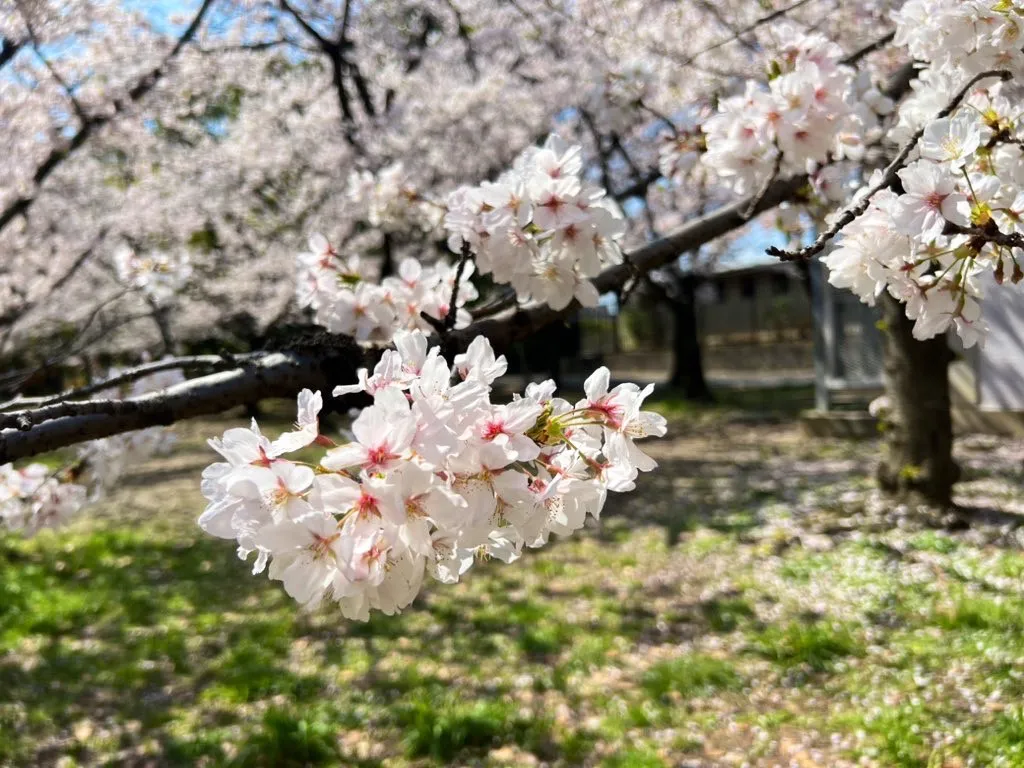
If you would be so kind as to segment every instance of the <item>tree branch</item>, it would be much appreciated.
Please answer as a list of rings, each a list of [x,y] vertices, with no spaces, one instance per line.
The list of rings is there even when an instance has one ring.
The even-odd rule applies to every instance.
[[[325,37],[319,32],[286,0],[278,0],[280,7],[291,16],[302,29],[313,39],[323,52],[329,55],[333,55],[340,52],[338,44]],[[346,8],[346,18],[347,16],[347,6]]]
[[[476,52],[472,41],[470,28],[465,22],[460,10],[452,0],[446,0],[447,5],[452,11],[455,17],[457,25],[457,33],[459,37],[463,42],[465,49],[465,60],[470,70],[475,78],[479,76],[479,70],[476,59]]]
[[[116,402],[122,405],[100,406],[111,412],[61,416],[30,427],[27,431],[11,430],[0,432],[0,464],[79,442],[158,425],[165,425],[190,417],[218,413],[246,402],[267,397],[291,397],[303,388],[327,390],[336,383],[355,381],[357,368],[370,364],[372,357],[350,339],[324,333],[323,342],[298,352],[272,353],[245,369],[217,373],[187,381],[164,391]],[[617,290],[634,276],[633,268],[642,274],[674,260],[680,254],[694,249],[747,223],[743,214],[752,202],[746,198],[696,220],[664,238],[641,247],[628,255],[628,262],[605,269],[593,282],[601,293]],[[513,343],[569,315],[579,307],[575,301],[563,310],[554,310],[546,305],[533,305],[526,308],[508,308],[501,315],[478,320],[464,329],[452,331],[443,341],[446,352],[462,350],[478,335],[487,336],[497,351],[503,351]],[[757,208],[763,212],[792,197],[807,181],[804,176],[775,182],[758,203]]]
[[[42,53],[39,41],[27,16],[22,12],[24,22],[28,31],[32,45],[32,49],[36,56],[43,64],[60,87],[71,104],[73,112],[82,124],[88,122],[89,117],[75,95],[72,87],[61,74],[50,60]],[[21,7],[19,2],[19,11]]]
[[[271,353],[248,368],[216,373],[187,381],[165,390],[119,401],[98,401],[101,405],[69,404],[96,411],[58,417],[30,427],[27,431],[11,430],[0,431],[0,464],[73,444],[158,425],[168,425],[183,419],[222,412],[241,404],[268,397],[291,397],[304,387],[326,391],[339,382],[355,380],[357,368],[365,362],[363,352],[348,340],[340,337],[328,353],[306,353],[295,351]]]
[[[337,383],[355,380],[357,368],[371,364],[376,352],[360,348],[353,340],[324,333],[317,342],[285,352],[271,354],[245,369],[222,372],[190,380],[168,390],[118,402],[132,405],[103,406],[118,410],[116,414],[96,413],[62,416],[21,431],[0,431],[0,463],[80,442],[156,425],[165,425],[181,419],[221,412],[237,405],[266,397],[293,397],[302,387],[324,390]],[[748,223],[748,217],[771,209],[795,197],[808,182],[806,176],[775,180],[759,194],[735,202],[692,221],[667,236],[647,244],[625,255],[623,263],[606,269],[592,281],[601,293],[616,291],[637,275],[644,275]],[[475,314],[475,322],[463,329],[453,331],[442,340],[447,353],[464,349],[476,336],[485,335],[499,353],[518,340],[536,333],[576,311],[577,301],[559,311],[544,305],[516,306],[514,293],[510,293]],[[899,97],[909,86],[908,76],[891,86],[890,96]]]
[[[6,411],[13,407],[26,407],[38,408],[69,400],[87,397],[97,392],[118,387],[156,373],[168,370],[224,367],[237,368],[240,361],[251,360],[260,353],[246,355],[202,355],[186,356],[156,361],[129,368],[109,378],[51,396],[34,398],[18,398],[0,404],[0,411]],[[0,416],[0,428],[14,425],[5,423]],[[33,415],[33,421],[45,420]]]
[[[64,273],[54,283],[48,290],[45,296],[20,305],[0,314],[0,329],[13,325],[19,318],[32,309],[43,299],[50,297],[72,278],[91,255],[106,235],[107,229],[103,226],[86,248],[77,255],[72,263]]]
[[[884,47],[893,41],[895,34],[895,29],[893,31],[853,52],[843,59],[841,63],[851,66],[855,64],[868,55]]]
[[[752,215],[767,211],[792,198],[808,183],[806,175],[773,182],[762,194],[741,199],[681,226],[670,234],[624,255],[624,263],[603,270],[593,281],[599,292],[603,293],[620,289],[636,273],[643,274],[669,263],[687,251],[692,251],[748,223],[747,213],[752,210]],[[518,340],[575,309],[579,305],[573,304],[563,311],[556,311],[544,306],[533,306],[513,309],[515,296],[490,304],[486,309],[488,316],[484,318],[482,312],[477,315],[479,321],[453,334],[463,336],[466,344],[476,335],[487,335],[496,347]]]
[[[2,69],[19,51],[25,44],[25,40],[15,40],[8,38],[0,37],[0,45],[3,45],[0,49],[0,69]]]
[[[467,264],[472,258],[472,251],[468,243],[464,241],[461,254],[456,271],[449,303],[448,311],[444,319],[444,326],[446,333],[450,333],[455,326],[457,311],[457,301],[463,274]]]

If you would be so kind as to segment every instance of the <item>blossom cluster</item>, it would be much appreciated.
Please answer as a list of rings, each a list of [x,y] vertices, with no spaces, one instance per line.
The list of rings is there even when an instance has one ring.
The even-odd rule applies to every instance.
[[[119,281],[125,286],[141,290],[157,303],[165,302],[185,286],[193,272],[188,252],[183,250],[173,253],[151,253],[144,256],[137,255],[135,251],[128,247],[123,247],[112,253],[112,259]]]
[[[17,469],[12,464],[0,465],[0,524],[10,529],[32,534],[46,527],[56,527],[65,523],[87,503],[88,493],[86,486],[63,478],[46,465],[36,462]]]
[[[967,347],[983,339],[985,328],[980,301],[988,274],[998,283],[1024,279],[1021,262],[1024,252],[999,237],[1024,234],[1024,134],[1019,103],[996,78],[985,79],[949,117],[934,119],[971,77],[996,65],[1024,72],[1019,36],[1024,27],[1024,16],[1010,5],[997,11],[988,3],[914,0],[895,14],[898,41],[909,46],[912,55],[933,59],[915,86],[915,95],[900,108],[900,136],[924,129],[909,164],[898,172],[899,190],[883,189],[874,195],[866,213],[844,229],[841,245],[825,258],[833,285],[848,288],[869,304],[884,290],[906,304],[906,315],[915,321],[914,337],[927,339],[953,327]],[[867,188],[880,185],[878,176],[870,179]],[[1015,46],[1006,47],[1009,39],[1018,40]]]
[[[743,94],[721,100],[718,113],[703,124],[707,149],[701,160],[722,178],[729,180],[737,194],[753,193],[776,171],[785,176],[808,172],[833,160],[861,158],[878,122],[877,115],[891,111],[892,103],[867,79],[857,78],[853,68],[842,63],[842,48],[821,35],[783,30],[784,38],[770,67],[768,84],[748,80]]]
[[[359,340],[390,340],[398,330],[431,329],[423,314],[442,322],[448,316],[453,292],[456,296],[455,327],[460,328],[469,324],[471,318],[464,306],[479,296],[470,279],[474,271],[471,263],[463,266],[458,292],[453,291],[459,269],[443,262],[427,266],[410,257],[400,262],[397,275],[385,277],[377,284],[368,264],[357,256],[342,257],[322,234],[313,234],[309,240],[309,251],[298,255],[297,295],[299,306],[313,308],[315,322],[333,333],[350,335]]]
[[[604,189],[580,179],[583,168],[581,145],[571,145],[552,133],[542,147],[529,147],[514,160],[513,167],[494,182],[484,182],[480,186],[459,188],[448,197],[444,225],[449,234],[449,248],[460,253],[465,243],[472,249],[479,272],[493,275],[494,281],[511,285],[521,300],[532,299],[562,310],[575,298],[584,306],[596,306],[600,295],[591,281],[606,265],[620,263],[622,258],[618,242],[625,233],[625,221],[616,204],[607,197]]]
[[[83,443],[78,448],[76,457],[66,466],[56,470],[42,463],[32,463],[17,468],[12,464],[0,465],[0,526],[33,534],[45,528],[59,527],[65,524],[88,504],[103,497],[130,465],[141,462],[154,455],[167,452],[174,441],[173,433],[165,427],[151,427]],[[164,389],[185,380],[180,370],[174,369],[151,374],[134,381],[125,392],[108,390],[96,393],[97,398],[136,396]],[[107,378],[115,376],[118,372],[112,369]]]
[[[903,144],[919,129],[923,129],[969,79],[985,71],[1008,70],[1018,81],[1024,74],[1024,13],[1018,4],[952,0],[910,0],[892,14],[896,29],[894,42],[907,48],[913,59],[929,63],[913,84],[913,92],[900,106],[898,122],[892,132],[893,140]]]
[[[398,162],[385,167],[375,174],[368,171],[353,171],[348,178],[347,199],[355,205],[362,217],[372,226],[384,232],[401,232],[413,229],[431,230],[438,222],[443,208],[424,199],[412,182],[402,163]]]
[[[661,135],[660,140],[658,164],[660,175],[679,184],[698,163],[702,154],[706,150],[705,137],[701,127],[704,121],[709,118],[707,107],[699,110],[694,110],[673,122],[672,131]]]
[[[652,470],[657,464],[634,444],[634,439],[666,433],[665,419],[640,407],[652,389],[625,383],[609,389],[609,370],[601,368],[586,381],[585,397],[574,404],[554,396],[554,382],[532,384],[508,403],[491,402],[492,383],[507,370],[504,356],[496,357],[487,339],[479,336],[450,366],[420,331],[396,333],[395,349],[386,351],[372,372],[361,370],[356,384],[336,387],[334,396],[364,392],[374,400],[352,423],[350,440],[339,442],[321,432],[319,416],[323,403],[321,393],[305,390],[299,395],[296,428],[271,441],[257,426],[230,429],[209,444],[224,458],[203,471],[202,490],[209,503],[198,524],[211,535],[237,540],[242,559],[255,555],[254,574],[264,570],[303,606],[316,606],[326,599],[337,600],[344,616],[365,621],[372,609],[393,615],[413,601],[427,574],[444,583],[456,582],[477,559],[494,558],[511,563],[525,548],[542,546],[552,534],[567,535],[581,528],[588,516],[598,518],[609,491],[631,491],[639,471]],[[295,452],[316,446],[324,451],[313,463],[299,458]]]

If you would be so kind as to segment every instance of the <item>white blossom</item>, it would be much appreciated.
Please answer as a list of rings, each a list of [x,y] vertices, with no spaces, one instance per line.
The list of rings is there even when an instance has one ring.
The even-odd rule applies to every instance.
[[[209,503],[198,523],[213,536],[238,539],[240,558],[257,552],[254,569],[282,582],[286,592],[306,607],[334,599],[346,617],[365,621],[372,610],[395,614],[415,599],[426,573],[445,583],[459,580],[479,554],[510,562],[518,558],[523,546],[541,546],[551,534],[566,535],[582,527],[587,517],[598,517],[608,492],[632,490],[638,472],[652,470],[656,464],[634,444],[638,438],[665,434],[665,419],[640,408],[651,389],[624,383],[608,390],[608,369],[600,369],[587,383],[588,398],[575,406],[554,396],[554,383],[530,386],[525,397],[492,404],[489,387],[506,365],[480,336],[451,368],[418,330],[401,336],[402,353],[392,352],[389,378],[386,387],[363,387],[375,400],[352,424],[353,440],[329,447],[318,431],[319,394],[305,391],[299,396],[299,430],[271,442],[254,424],[250,429],[232,429],[210,444],[227,459],[206,469],[202,489]],[[275,449],[300,443],[327,448],[315,466],[293,461]]]

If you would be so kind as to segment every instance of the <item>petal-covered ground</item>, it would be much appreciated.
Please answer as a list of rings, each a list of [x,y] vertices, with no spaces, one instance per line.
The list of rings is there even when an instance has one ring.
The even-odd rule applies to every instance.
[[[481,563],[460,586],[432,585],[405,615],[351,624],[330,609],[302,614],[277,584],[250,574],[229,543],[204,536],[193,523],[202,507],[197,478],[212,455],[201,438],[222,431],[228,420],[187,423],[175,453],[142,466],[90,519],[31,540],[0,537],[0,765],[204,765],[899,766],[1024,766],[1024,561],[1016,514],[1024,514],[1024,442],[967,437],[956,443],[966,480],[958,487],[964,512],[957,525],[888,503],[874,492],[869,477],[880,448],[877,441],[808,440],[794,422],[716,409],[678,414],[667,439],[649,445],[662,467],[641,479],[637,493],[614,499],[601,522],[580,535],[528,554],[517,564]]]

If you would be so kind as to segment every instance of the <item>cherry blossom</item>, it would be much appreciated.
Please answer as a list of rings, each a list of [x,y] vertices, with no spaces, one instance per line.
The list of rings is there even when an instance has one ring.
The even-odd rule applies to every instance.
[[[969,224],[969,209],[966,196],[956,190],[956,181],[949,171],[941,166],[924,161],[919,161],[897,172],[906,192],[896,200],[893,215],[894,222],[902,233],[928,241],[932,241],[943,233],[947,221],[964,226]]]
[[[310,239],[310,252],[298,255],[297,297],[301,306],[308,306],[314,309],[316,322],[334,333],[350,335],[360,340],[389,340],[400,330],[430,329],[431,325],[423,318],[424,313],[440,323],[448,316],[456,271],[443,264],[425,266],[410,258],[400,263],[398,276],[387,277],[378,284],[370,281],[366,273],[361,271],[359,258],[341,259],[323,235],[315,234]],[[468,326],[469,316],[463,307],[478,296],[471,282],[472,268],[463,270],[457,298],[455,327]]]
[[[406,371],[371,391],[375,403],[361,412],[352,425],[353,440],[326,449],[315,465],[293,459],[287,454],[316,442],[311,428],[302,440],[267,440],[254,424],[250,430],[231,429],[212,444],[227,461],[212,464],[204,473],[203,493],[210,503],[198,523],[212,535],[238,539],[241,558],[255,553],[255,571],[264,570],[301,604],[312,608],[327,598],[336,601],[345,617],[366,621],[372,609],[394,614],[414,601],[427,572],[442,582],[457,581],[478,558],[491,556],[511,563],[525,547],[540,546],[553,534],[568,535],[582,527],[588,517],[598,517],[608,491],[629,491],[638,472],[653,470],[657,464],[633,444],[636,438],[665,435],[665,419],[640,409],[650,390],[623,383],[608,391],[608,369],[602,369],[588,380],[588,399],[574,406],[554,396],[554,382],[533,385],[509,403],[491,403],[489,386],[506,366],[483,337],[476,338],[460,364],[448,366],[419,330],[403,334],[401,347],[420,372]],[[299,396],[299,425],[315,424],[320,394],[304,390]],[[416,440],[435,445],[443,432],[455,438],[444,451],[421,451]],[[382,360],[377,369],[395,366]]]
[[[479,187],[458,189],[448,197],[444,226],[449,231],[449,248],[459,253],[464,244],[472,249],[480,274],[493,274],[497,281],[511,284],[520,300],[534,299],[561,310],[575,298],[584,306],[596,306],[599,297],[590,280],[605,266],[622,262],[618,242],[625,232],[623,216],[605,190],[580,180],[582,146],[569,143],[552,133],[541,147],[529,147],[514,160],[512,169],[501,176],[496,183],[485,183]]]

